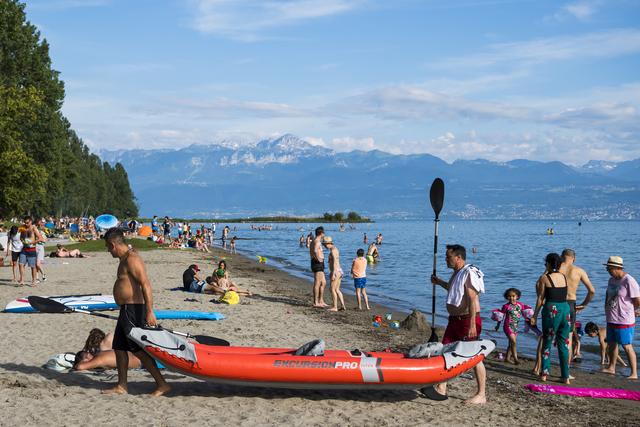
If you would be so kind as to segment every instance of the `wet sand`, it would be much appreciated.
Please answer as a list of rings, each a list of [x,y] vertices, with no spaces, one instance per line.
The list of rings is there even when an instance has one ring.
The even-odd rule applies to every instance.
[[[79,314],[18,314],[0,313],[3,343],[0,347],[0,400],[4,408],[0,425],[53,425],[106,424],[179,425],[201,423],[209,425],[427,425],[640,425],[637,402],[534,394],[524,389],[522,385],[537,381],[531,373],[532,363],[527,361],[516,367],[491,358],[487,362],[488,404],[473,407],[462,402],[475,391],[475,380],[468,373],[449,383],[450,400],[443,402],[431,402],[414,391],[306,391],[222,386],[167,372],[166,376],[173,390],[166,396],[154,399],[147,395],[155,388],[152,378],[143,370],[130,371],[129,396],[106,396],[99,393],[115,381],[115,370],[93,373],[58,373],[41,368],[52,354],[79,351],[91,327],[99,327],[106,331],[114,330],[115,321]],[[428,339],[428,334],[371,327],[371,316],[392,311],[373,304],[371,312],[358,311],[353,297],[345,295],[348,310],[336,313],[311,307],[311,283],[250,259],[216,250],[212,254],[162,249],[142,253],[153,285],[154,305],[157,309],[216,311],[225,314],[226,320],[214,322],[186,320],[162,321],[169,328],[228,339],[233,345],[297,347],[315,338],[324,338],[328,348],[361,349],[365,350],[406,349]],[[107,253],[98,253],[87,259],[46,259],[47,281],[34,288],[11,286],[11,268],[0,268],[0,301],[6,303],[20,296],[111,292],[117,264]],[[212,296],[169,290],[181,285],[182,272],[190,263],[197,263],[209,275],[220,258],[225,256],[233,281],[255,293],[254,297],[244,297],[239,305],[229,306],[211,303]],[[599,373],[574,370],[574,386],[640,389],[640,382]],[[394,320],[401,320],[407,313],[394,313]],[[351,280],[343,280],[343,287],[351,285]]]

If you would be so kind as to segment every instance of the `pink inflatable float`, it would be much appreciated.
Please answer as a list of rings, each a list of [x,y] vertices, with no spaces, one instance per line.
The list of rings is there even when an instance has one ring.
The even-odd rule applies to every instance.
[[[581,397],[616,399],[623,399],[640,401],[640,391],[617,389],[589,388],[580,388],[557,385],[543,384],[528,384],[523,386],[531,391],[552,394],[557,394]]]

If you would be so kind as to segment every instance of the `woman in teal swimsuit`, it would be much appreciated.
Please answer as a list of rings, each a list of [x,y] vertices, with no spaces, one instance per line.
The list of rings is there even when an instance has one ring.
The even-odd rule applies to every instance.
[[[566,277],[558,271],[561,263],[561,256],[555,253],[550,253],[545,257],[546,271],[538,280],[536,287],[538,297],[534,314],[531,319],[531,325],[535,326],[538,313],[542,310],[543,341],[541,381],[546,381],[551,367],[550,355],[551,348],[554,341],[557,345],[562,379],[565,384],[570,384],[568,343],[571,329],[569,305],[566,301],[567,291],[567,284]]]

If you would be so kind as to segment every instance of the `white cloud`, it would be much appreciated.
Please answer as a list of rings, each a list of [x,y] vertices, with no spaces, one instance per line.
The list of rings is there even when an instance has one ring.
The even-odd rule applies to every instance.
[[[602,2],[601,0],[579,0],[581,1],[576,1],[563,5],[557,12],[550,16],[545,18],[546,21],[552,21],[563,22],[572,19],[584,22],[588,22],[592,20],[593,16],[597,13]]]
[[[197,30],[204,33],[215,34],[234,39],[245,41],[254,41],[261,38],[263,32],[270,29],[288,25],[294,25],[300,22],[344,13],[352,10],[363,4],[365,0],[246,0],[242,1],[230,0],[191,0],[195,7],[194,19],[192,26]]]
[[[577,19],[582,21],[586,21],[590,19],[595,13],[599,2],[595,1],[582,1],[580,2],[571,3],[563,7],[566,11]]]
[[[493,44],[484,52],[461,57],[450,58],[432,65],[437,68],[456,69],[481,68],[499,65],[524,64],[538,64],[552,61],[603,58],[611,58],[640,52],[640,30],[632,28],[626,29],[615,29],[572,36],[562,36],[536,39],[528,41]]]
[[[532,118],[532,113],[529,108],[484,101],[477,101],[463,97],[451,96],[444,93],[434,92],[420,86],[413,86],[405,85],[380,88],[348,98],[331,107],[332,110],[342,111],[346,113],[362,115],[369,115],[388,120],[422,120],[451,119],[509,119],[528,120]]]

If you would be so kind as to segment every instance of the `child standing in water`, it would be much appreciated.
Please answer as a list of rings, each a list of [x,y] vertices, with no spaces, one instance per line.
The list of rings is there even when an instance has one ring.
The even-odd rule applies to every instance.
[[[365,305],[367,310],[370,310],[366,289],[366,273],[367,261],[364,256],[365,254],[364,249],[361,248],[357,250],[357,257],[352,261],[351,274],[354,280],[354,284],[358,303],[358,309],[362,311],[362,305],[361,300],[364,296]]]
[[[505,360],[514,364],[517,365],[519,364],[517,352],[517,340],[518,326],[520,319],[524,316],[523,312],[526,310],[532,311],[531,307],[519,302],[521,291],[515,288],[508,288],[504,294],[504,298],[508,301],[500,310],[504,315],[503,330],[509,341]],[[500,322],[496,326],[496,331],[499,328]]]

